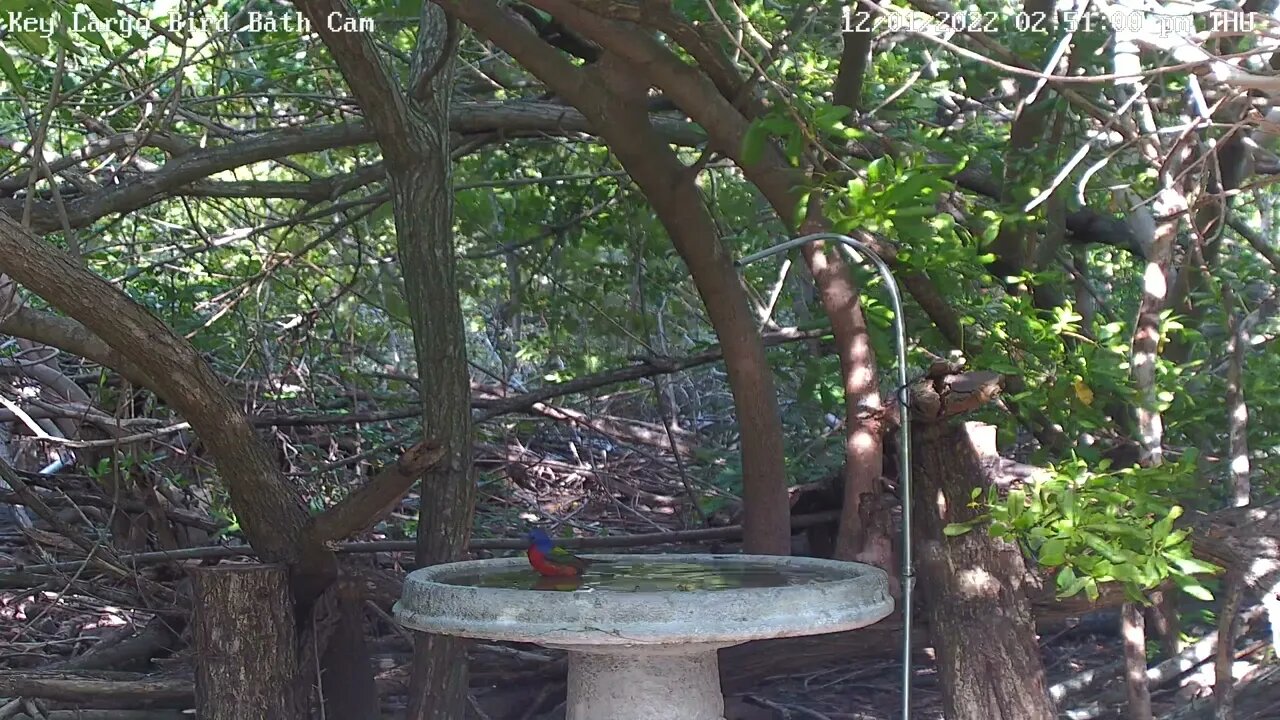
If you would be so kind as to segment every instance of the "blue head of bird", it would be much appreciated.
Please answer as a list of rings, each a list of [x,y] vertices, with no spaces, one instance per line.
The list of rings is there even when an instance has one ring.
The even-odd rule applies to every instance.
[[[549,553],[554,545],[549,535],[541,528],[534,527],[526,535],[526,539],[530,542],[532,546],[544,553]]]

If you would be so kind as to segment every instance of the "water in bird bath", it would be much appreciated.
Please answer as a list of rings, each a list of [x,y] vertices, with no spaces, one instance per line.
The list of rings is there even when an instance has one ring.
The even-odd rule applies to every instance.
[[[619,560],[592,564],[581,578],[544,578],[526,568],[484,571],[441,577],[446,584],[490,588],[549,591],[599,591],[624,592],[698,591],[795,586],[847,578],[847,572],[836,572],[827,568],[789,567],[772,564],[743,563],[731,557],[713,557],[709,563],[704,557],[702,562],[636,560]]]

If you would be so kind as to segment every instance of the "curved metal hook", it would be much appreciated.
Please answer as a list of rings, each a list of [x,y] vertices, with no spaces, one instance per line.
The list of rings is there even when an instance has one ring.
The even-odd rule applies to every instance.
[[[903,608],[902,673],[902,693],[901,720],[910,720],[912,672],[911,659],[912,635],[912,593],[914,581],[911,530],[912,507],[910,420],[907,404],[909,380],[907,376],[905,320],[898,283],[885,262],[865,244],[843,234],[824,232],[807,235],[780,243],[736,261],[735,266],[742,267],[757,261],[815,241],[830,240],[838,242],[842,250],[856,260],[860,257],[873,263],[888,289],[895,317],[898,374],[899,384],[897,395],[900,425],[899,434],[899,483],[902,506],[902,602]]]

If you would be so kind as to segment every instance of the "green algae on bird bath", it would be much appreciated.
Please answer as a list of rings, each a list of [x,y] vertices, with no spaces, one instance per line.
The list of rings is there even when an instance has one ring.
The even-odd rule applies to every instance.
[[[546,578],[526,569],[461,574],[440,578],[447,584],[492,588],[555,591],[654,592],[671,591],[708,591],[747,588],[763,588],[792,586],[842,579],[847,576],[823,569],[789,567],[772,564],[745,563],[726,556],[711,562],[648,561],[637,555],[636,560],[614,560],[607,564],[592,565],[580,578]]]

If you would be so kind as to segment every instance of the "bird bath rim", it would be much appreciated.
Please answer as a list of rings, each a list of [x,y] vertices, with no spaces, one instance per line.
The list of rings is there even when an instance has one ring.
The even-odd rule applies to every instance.
[[[716,589],[564,592],[449,584],[445,578],[488,572],[496,573],[528,567],[524,557],[466,561],[428,567],[410,573],[393,611],[399,623],[413,630],[481,639],[521,642],[568,648],[639,646],[711,645],[727,646],[760,639],[832,633],[873,625],[894,611],[886,572],[870,565],[821,559],[778,556],[722,554],[613,554],[585,556],[591,559],[653,563],[672,562],[717,565],[765,565],[773,568],[818,571],[840,576],[796,585]]]

